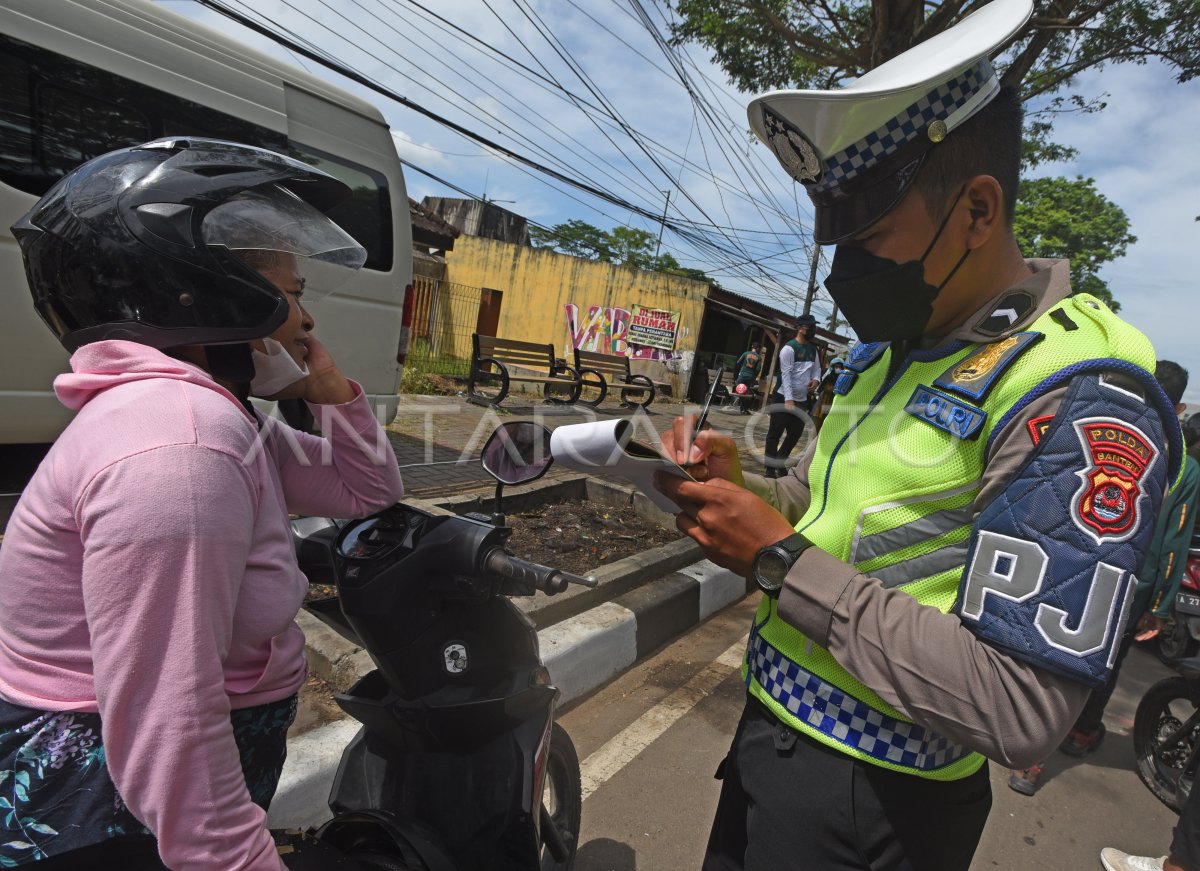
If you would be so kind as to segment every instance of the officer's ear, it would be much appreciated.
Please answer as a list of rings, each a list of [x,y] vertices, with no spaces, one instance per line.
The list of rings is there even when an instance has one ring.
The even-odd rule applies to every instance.
[[[996,233],[1006,227],[1004,211],[1004,195],[1000,183],[991,175],[977,175],[966,183],[958,208],[966,208],[969,221],[964,242],[969,250],[974,250],[984,246]]]

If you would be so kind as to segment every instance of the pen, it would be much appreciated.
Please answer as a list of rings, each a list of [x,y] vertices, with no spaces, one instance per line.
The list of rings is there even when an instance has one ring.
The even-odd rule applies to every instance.
[[[705,402],[696,423],[689,446],[689,455],[691,446],[705,424],[713,400],[721,384],[722,378],[725,370],[725,366],[720,366],[716,371],[714,379],[706,397]],[[683,466],[694,465],[686,462]]]

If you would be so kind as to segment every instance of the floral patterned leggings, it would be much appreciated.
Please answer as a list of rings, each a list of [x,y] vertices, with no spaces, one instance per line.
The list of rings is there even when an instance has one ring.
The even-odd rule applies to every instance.
[[[149,831],[129,811],[108,774],[101,737],[100,718],[96,713],[39,711],[0,701],[0,869],[36,863],[38,868],[60,867],[50,857],[63,857],[63,868],[82,868],[90,866],[83,858],[111,839],[134,845],[134,852],[149,856],[152,868],[157,862],[157,851]],[[297,696],[277,702],[231,712],[231,723],[246,783],[253,801],[266,810],[275,792],[286,756],[286,733],[296,714]],[[132,868],[132,864],[121,863],[119,867]]]

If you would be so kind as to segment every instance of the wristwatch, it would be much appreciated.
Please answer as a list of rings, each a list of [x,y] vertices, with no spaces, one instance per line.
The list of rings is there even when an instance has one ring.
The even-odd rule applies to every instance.
[[[752,563],[752,577],[764,594],[773,598],[778,597],[787,573],[806,549],[812,546],[812,542],[800,533],[793,534],[774,544],[766,546],[759,550]]]

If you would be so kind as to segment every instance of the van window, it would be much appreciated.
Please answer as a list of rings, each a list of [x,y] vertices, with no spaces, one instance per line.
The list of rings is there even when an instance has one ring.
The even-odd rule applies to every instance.
[[[290,155],[323,171],[347,184],[352,190],[351,198],[329,211],[329,216],[359,242],[368,252],[365,268],[389,272],[392,265],[392,227],[389,190],[386,177],[375,170],[294,141],[289,150]]]
[[[148,119],[140,112],[130,107],[51,85],[43,85],[37,89],[36,105],[40,123],[41,167],[49,177],[57,178],[84,162],[112,150],[112,142],[141,143],[153,137]]]
[[[202,135],[283,151],[287,145],[285,135],[24,42],[0,34],[0,182],[40,197],[57,179],[82,162],[103,153],[169,135]]]
[[[70,169],[100,154],[166,136],[202,136],[249,144],[292,155],[346,182],[354,192],[349,200],[330,212],[331,217],[367,249],[366,269],[390,270],[393,258],[392,221],[388,183],[383,173],[301,144],[289,142],[286,135],[7,36],[0,34],[0,182],[39,197]]]

